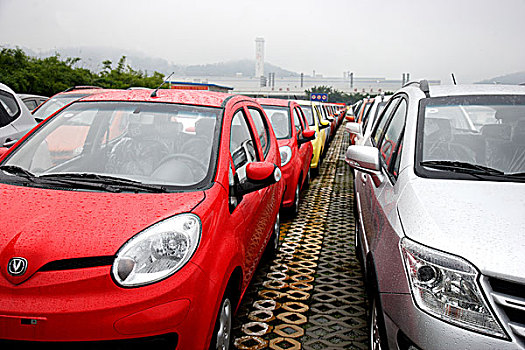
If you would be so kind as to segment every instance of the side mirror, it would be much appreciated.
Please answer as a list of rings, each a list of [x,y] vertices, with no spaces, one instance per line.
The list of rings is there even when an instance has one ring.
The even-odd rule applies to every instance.
[[[303,131],[302,135],[303,136],[297,139],[299,145],[313,140],[316,138],[316,134],[315,130],[312,130],[311,129]]]
[[[351,122],[355,122],[355,117],[352,115],[348,115],[344,118],[348,121]]]
[[[351,167],[359,171],[369,174],[372,178],[374,183],[377,187],[381,184],[383,180],[383,176],[381,172],[380,156],[379,151],[377,148],[370,146],[364,146],[352,145],[348,147],[345,157],[345,161]]]
[[[261,162],[255,162],[249,163],[246,167],[246,179],[243,181],[237,184],[237,195],[244,195],[261,189],[280,181],[282,174],[280,169],[274,164],[270,162],[265,161]]]
[[[352,122],[348,122],[345,126],[345,131],[351,134],[362,135],[362,126],[360,123]]]
[[[321,121],[319,127],[319,129],[322,129],[320,130],[330,127],[331,124],[330,123],[325,121]]]
[[[4,156],[8,151],[9,149],[6,147],[0,147],[0,158]]]

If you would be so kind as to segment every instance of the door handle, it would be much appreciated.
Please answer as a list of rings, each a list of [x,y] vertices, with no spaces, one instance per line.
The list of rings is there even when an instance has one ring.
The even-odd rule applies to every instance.
[[[363,183],[366,183],[368,178],[367,174],[366,173],[362,173],[361,175],[361,179]]]
[[[2,147],[4,147],[9,148],[15,144],[18,140],[9,138],[7,138],[7,140],[6,138]]]

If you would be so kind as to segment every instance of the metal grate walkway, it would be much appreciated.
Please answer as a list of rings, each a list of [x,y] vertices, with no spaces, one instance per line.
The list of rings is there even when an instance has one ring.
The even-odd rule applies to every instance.
[[[366,301],[362,275],[354,251],[352,200],[353,196],[351,171],[343,160],[348,141],[341,127],[335,136],[325,157],[319,176],[311,182],[308,190],[303,191],[299,215],[293,220],[283,221],[281,228],[281,246],[278,254],[273,260],[261,264],[243,300],[234,323],[235,349],[261,349],[366,349],[367,326],[366,321]]]

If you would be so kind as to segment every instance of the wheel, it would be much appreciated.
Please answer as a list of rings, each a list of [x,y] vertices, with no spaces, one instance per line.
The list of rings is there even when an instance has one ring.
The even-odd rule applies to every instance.
[[[293,217],[297,216],[299,211],[300,193],[300,183],[298,183],[295,192],[294,202],[293,204],[289,209],[289,214]]]
[[[354,221],[354,227],[355,251],[355,255],[358,260],[360,264],[361,268],[363,268],[363,257],[362,250],[360,242],[360,236],[359,231],[360,225],[359,216],[357,208],[357,200],[355,194],[355,188],[354,191],[353,205]]]
[[[303,188],[308,188],[310,184],[311,180],[311,169],[309,168],[303,184]]]
[[[375,295],[371,301],[369,316],[369,350],[384,350],[389,348],[386,344],[386,336],[383,319],[383,315],[380,306],[379,299]]]
[[[233,305],[231,297],[229,291],[227,290],[221,302],[221,306],[220,306],[216,320],[212,338],[209,349],[212,350],[228,350],[232,343],[232,335]]]
[[[278,212],[273,228],[273,231],[269,241],[265,250],[264,255],[265,260],[269,260],[276,256],[278,252],[280,244],[279,238],[280,236],[280,216]]]

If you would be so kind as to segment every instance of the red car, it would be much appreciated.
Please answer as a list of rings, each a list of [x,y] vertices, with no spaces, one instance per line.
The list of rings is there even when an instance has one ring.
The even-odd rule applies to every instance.
[[[41,124],[10,149],[0,149],[0,200],[4,203],[0,233],[0,339],[12,346],[20,341],[65,342],[73,348],[77,342],[95,342],[115,348],[119,343],[134,340],[166,345],[170,349],[227,349],[231,339],[232,317],[265,250],[276,250],[279,240],[279,211],[284,192],[279,165],[281,161],[276,137],[260,105],[248,97],[211,92],[160,90],[156,96],[149,89],[98,94],[74,102]],[[71,140],[77,146],[75,152],[57,155],[49,151],[47,141],[65,127],[69,130],[79,127],[81,140]]]
[[[300,192],[303,186],[309,182],[310,178],[310,167],[313,151],[313,147],[309,141],[315,139],[315,131],[310,129],[302,110],[297,102],[280,99],[258,98],[257,100],[262,106],[271,123],[278,141],[281,158],[281,168],[286,188],[282,206],[289,211],[292,215],[296,215],[298,212],[300,197]]]

